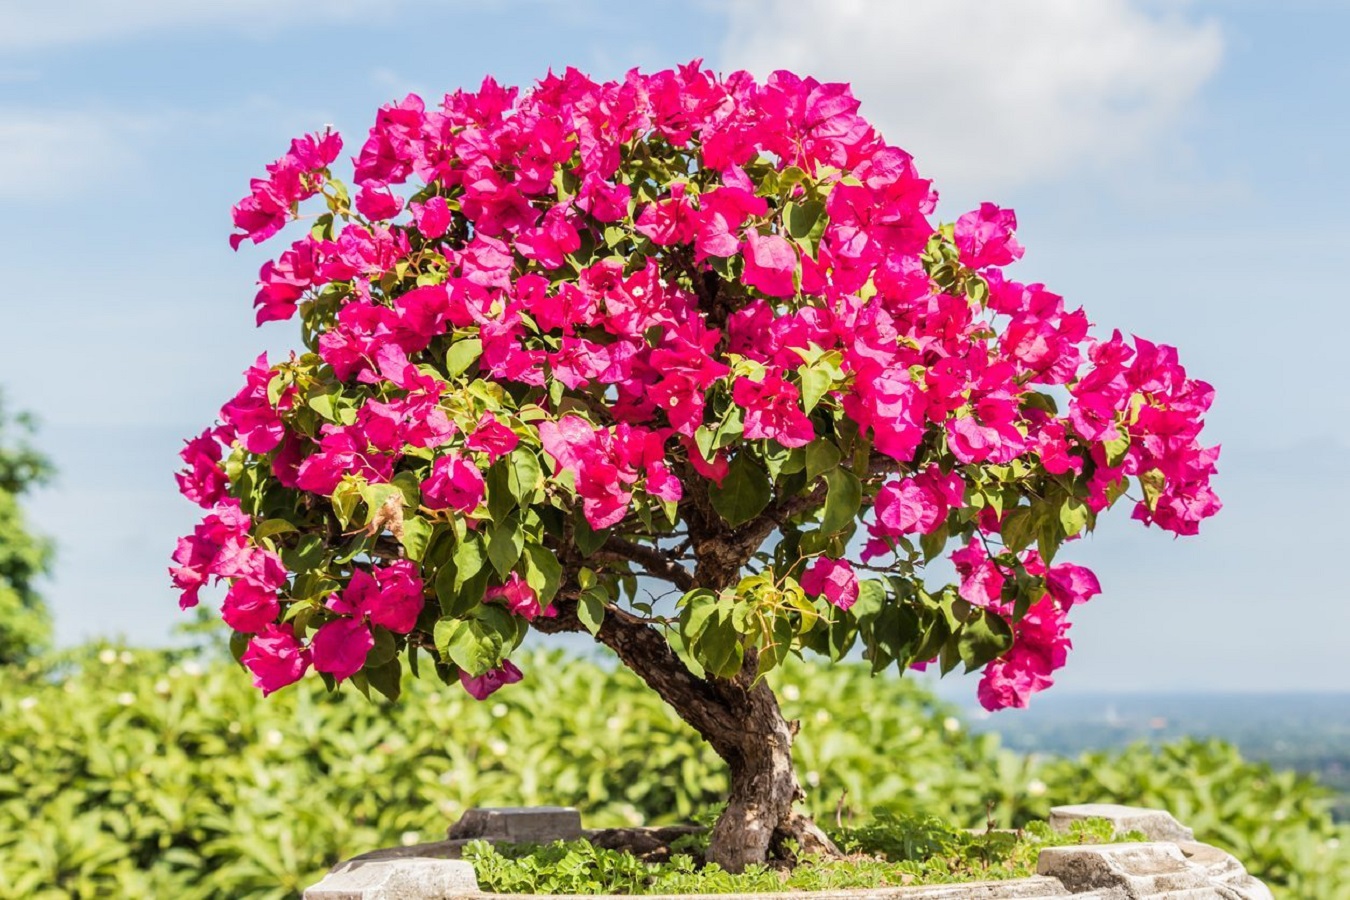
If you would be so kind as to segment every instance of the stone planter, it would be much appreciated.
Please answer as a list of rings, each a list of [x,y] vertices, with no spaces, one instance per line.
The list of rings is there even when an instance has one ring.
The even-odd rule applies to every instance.
[[[1024,900],[1065,897],[1092,900],[1271,900],[1270,891],[1229,854],[1194,840],[1193,833],[1165,811],[1112,805],[1059,806],[1051,810],[1050,826],[1063,831],[1077,819],[1104,818],[1113,822],[1117,832],[1142,831],[1150,840],[1145,843],[1052,847],[1041,851],[1035,877],[1005,881],[812,893],[813,900]],[[483,900],[508,897],[479,891],[472,865],[457,858],[463,845],[474,839],[515,843],[578,839],[585,835],[576,809],[537,807],[470,810],[450,831],[446,841],[375,851],[337,864],[320,882],[305,890],[304,900]],[[756,895],[717,895],[725,900],[755,897],[789,899],[800,894],[764,894]],[[653,895],[653,900],[678,900]]]

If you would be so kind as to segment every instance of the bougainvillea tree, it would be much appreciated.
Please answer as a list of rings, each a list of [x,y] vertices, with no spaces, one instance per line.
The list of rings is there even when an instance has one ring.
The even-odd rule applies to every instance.
[[[187,608],[207,583],[226,584],[221,613],[258,688],[271,693],[307,675],[396,697],[403,672],[432,674],[480,699],[527,676],[509,658],[527,632],[590,632],[714,746],[730,768],[730,799],[712,834],[711,858],[736,871],[790,837],[809,850],[829,843],[792,805],[801,793],[789,755],[794,733],[762,676],[791,654],[814,652],[838,660],[857,647],[874,668],[983,669],[978,698],[989,709],[1025,705],[1065,661],[1070,610],[1100,591],[1094,575],[1057,554],[1126,496],[1137,520],[1185,535],[1220,507],[1208,484],[1218,454],[1196,440],[1213,390],[1186,376],[1172,348],[1121,336],[1091,337],[1086,315],[1040,284],[1017,283],[1003,269],[1022,255],[1013,212],[988,203],[938,226],[933,186],[859,115],[849,89],[780,71],[761,84],[742,71],[722,78],[696,64],[601,84],[572,69],[521,92],[491,81],[430,106],[415,95],[381,109],[345,183],[333,177],[344,143],[330,130],[295,140],[235,208],[233,244],[264,241],[298,219],[309,229],[261,270],[257,322],[299,319],[305,353],[256,362],[214,426],[186,444],[181,490],[208,511],[193,534],[180,540],[171,572]],[[957,584],[929,584],[924,566],[941,557],[954,564]]]

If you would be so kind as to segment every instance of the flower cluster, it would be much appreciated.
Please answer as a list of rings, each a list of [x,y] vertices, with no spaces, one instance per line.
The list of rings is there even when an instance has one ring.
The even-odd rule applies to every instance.
[[[678,535],[736,537],[744,524],[772,521],[793,553],[765,556],[777,588],[799,584],[807,607],[771,603],[721,584],[704,586],[760,612],[734,618],[741,646],[776,654],[784,634],[808,647],[833,623],[877,642],[891,639],[862,623],[878,602],[904,608],[923,640],[896,640],[886,653],[903,665],[961,658],[985,671],[979,694],[986,706],[1022,705],[1065,660],[1069,608],[1099,591],[1091,572],[1047,560],[1138,482],[1135,518],[1186,535],[1220,507],[1208,483],[1219,451],[1198,441],[1213,389],[1186,376],[1172,347],[1091,336],[1087,316],[1041,285],[1015,282],[1003,270],[1023,255],[1013,212],[987,202],[944,227],[933,221],[938,196],[907,153],[887,143],[860,114],[848,87],[777,71],[762,84],[744,71],[720,77],[697,64],[600,83],[571,68],[521,92],[491,80],[430,105],[415,94],[382,109],[355,157],[351,192],[330,171],[343,143],[331,132],[298,139],[235,208],[233,246],[274,236],[316,194],[326,206],[307,233],[262,266],[255,303],[259,323],[301,317],[308,352],[272,365],[260,357],[214,427],[186,444],[180,488],[209,513],[174,555],[173,578],[189,606],[207,581],[228,581],[222,615],[249,642],[241,657],[265,692],[296,680],[310,667],[332,679],[396,690],[400,656],[433,650],[438,674],[481,697],[522,677],[505,655],[563,599],[600,616],[639,569],[635,545],[678,565]],[[953,539],[961,585],[945,593],[922,590],[921,568]],[[787,632],[764,623],[772,616],[795,616]],[[870,538],[848,559],[860,524]],[[863,580],[877,568],[898,578]]]

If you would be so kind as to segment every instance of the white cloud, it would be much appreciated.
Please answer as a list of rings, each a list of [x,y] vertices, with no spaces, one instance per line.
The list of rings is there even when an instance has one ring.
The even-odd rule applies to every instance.
[[[1052,178],[1076,167],[1129,163],[1177,119],[1220,62],[1223,40],[1216,24],[1189,20],[1177,12],[1153,13],[1128,0],[739,0],[729,6],[730,25],[722,63],[764,75],[778,67],[852,83],[867,115],[891,141],[915,154],[922,172],[964,190],[1002,189]]]
[[[120,115],[85,111],[42,111],[0,108],[0,158],[6,162],[0,169],[0,198],[12,200],[51,199],[89,188],[92,182],[113,172],[119,172],[136,160],[138,156],[132,149],[137,134],[144,130],[145,124]]]

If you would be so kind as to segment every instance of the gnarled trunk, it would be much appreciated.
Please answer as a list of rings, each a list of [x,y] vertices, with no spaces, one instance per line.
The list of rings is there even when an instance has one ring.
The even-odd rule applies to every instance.
[[[753,651],[747,655],[744,669],[732,679],[700,678],[688,669],[659,632],[627,613],[611,608],[595,638],[611,649],[713,747],[730,768],[729,802],[713,829],[707,858],[731,872],[741,872],[747,865],[766,862],[772,850],[791,840],[807,853],[838,853],[837,849],[812,821],[792,808],[803,795],[792,764],[791,748],[797,725],[784,719],[773,691],[766,682],[755,683],[757,660]],[[573,602],[560,603],[557,619],[536,621],[546,630],[579,630]]]
[[[771,689],[763,682],[744,693],[744,713],[739,731],[731,735],[723,734],[709,741],[729,766],[731,786],[727,805],[713,829],[707,858],[729,871],[740,872],[749,864],[765,862],[774,847],[780,847],[788,840],[794,840],[803,852],[827,853],[836,852],[832,844],[810,819],[794,811],[793,804],[803,796],[793,765],[790,748],[797,728],[783,718]]]

